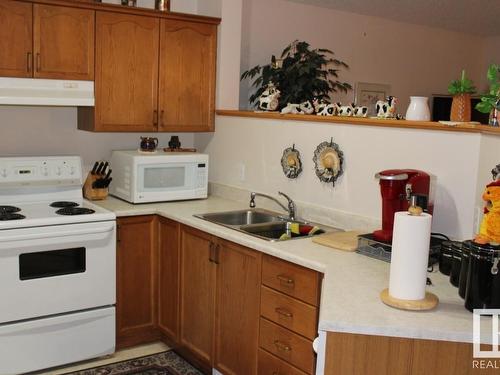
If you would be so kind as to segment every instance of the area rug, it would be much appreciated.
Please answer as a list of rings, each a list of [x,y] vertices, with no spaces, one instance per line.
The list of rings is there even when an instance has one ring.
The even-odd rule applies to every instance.
[[[66,375],[202,375],[202,373],[196,369],[173,351],[168,351],[115,363],[89,369],[65,374]]]

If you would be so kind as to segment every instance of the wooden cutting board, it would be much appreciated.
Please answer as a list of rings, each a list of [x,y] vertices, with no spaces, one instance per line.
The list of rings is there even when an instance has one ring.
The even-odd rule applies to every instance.
[[[312,241],[319,244],[330,247],[340,250],[347,251],[356,251],[358,244],[358,235],[362,234],[365,232],[357,231],[347,231],[345,232],[339,232],[329,233],[313,237]]]

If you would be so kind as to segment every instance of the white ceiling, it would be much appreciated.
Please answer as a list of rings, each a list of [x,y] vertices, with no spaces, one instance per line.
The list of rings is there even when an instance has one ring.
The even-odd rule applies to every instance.
[[[424,25],[472,34],[487,36],[493,36],[500,35],[500,0],[288,0],[295,2],[320,6],[349,12],[385,18],[397,21]]]

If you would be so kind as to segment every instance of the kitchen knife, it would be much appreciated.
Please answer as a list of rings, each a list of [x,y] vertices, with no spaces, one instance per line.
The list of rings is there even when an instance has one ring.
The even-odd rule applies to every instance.
[[[106,180],[104,186],[104,188],[110,187],[109,186],[112,180],[112,178],[110,178]]]
[[[104,165],[101,171],[100,171],[103,176],[106,172],[107,167],[108,168],[109,163],[106,161],[104,164]]]
[[[112,171],[113,170],[109,169],[105,177],[105,181],[106,180],[110,179],[110,174],[111,176]]]
[[[99,175],[101,174],[102,169],[104,165],[104,162],[101,161],[97,170],[96,169],[96,174]]]
[[[99,163],[100,162],[96,161],[91,171],[91,174],[94,175],[95,175],[96,171],[98,167]]]

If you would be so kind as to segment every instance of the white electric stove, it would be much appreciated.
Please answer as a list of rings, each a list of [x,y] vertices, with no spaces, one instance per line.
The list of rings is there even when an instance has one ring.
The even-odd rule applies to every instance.
[[[2,306],[0,310],[0,374],[16,374],[48,368],[113,353],[115,349],[115,321],[116,227],[114,214],[83,199],[82,192],[82,169],[80,157],[26,157],[0,158],[0,299]]]

